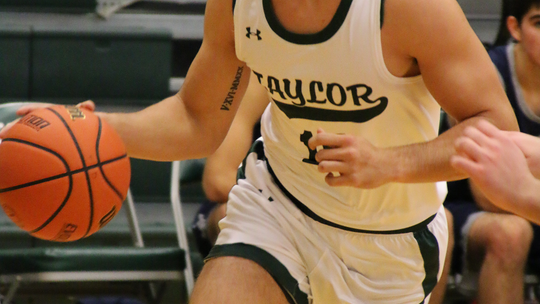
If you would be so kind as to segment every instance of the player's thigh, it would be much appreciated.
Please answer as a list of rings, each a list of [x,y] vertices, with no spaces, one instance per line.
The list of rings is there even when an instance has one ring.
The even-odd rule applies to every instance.
[[[288,304],[287,300],[278,284],[274,280],[271,275],[258,264],[250,260],[238,257],[233,257],[227,256],[214,258],[207,262],[197,280],[190,302],[192,304],[206,304],[210,303],[231,304],[253,303],[262,304]]]

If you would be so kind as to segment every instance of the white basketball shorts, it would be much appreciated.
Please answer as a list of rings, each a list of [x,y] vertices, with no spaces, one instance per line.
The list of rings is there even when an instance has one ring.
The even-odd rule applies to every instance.
[[[257,140],[239,171],[239,180],[230,193],[226,216],[220,223],[221,231],[216,244],[205,260],[226,256],[234,256],[253,260],[269,272],[284,292],[290,303],[303,304],[377,303],[426,303],[442,271],[447,247],[447,224],[443,206],[436,214],[415,226],[395,231],[360,231],[330,225],[301,211],[283,191],[279,183],[275,181],[264,157],[263,143]]]

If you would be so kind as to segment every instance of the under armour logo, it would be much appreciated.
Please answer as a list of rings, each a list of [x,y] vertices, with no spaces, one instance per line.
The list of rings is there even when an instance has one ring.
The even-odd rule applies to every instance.
[[[247,33],[246,32],[246,37],[250,39],[252,35],[256,36],[257,38],[257,40],[262,40],[262,39],[261,35],[260,37],[261,31],[257,29],[256,32],[251,32],[251,27],[246,27]]]

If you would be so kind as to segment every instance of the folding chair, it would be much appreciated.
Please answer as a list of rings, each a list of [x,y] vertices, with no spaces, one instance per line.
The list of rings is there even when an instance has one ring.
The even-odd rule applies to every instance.
[[[1,304],[9,304],[14,297],[21,284],[43,282],[95,282],[99,281],[110,282],[149,282],[151,292],[148,300],[153,303],[160,300],[153,282],[176,281],[185,281],[188,297],[190,296],[194,280],[186,232],[184,224],[179,191],[179,162],[174,162],[171,180],[171,194],[170,198],[179,246],[153,248],[145,247],[138,220],[132,195],[130,190],[124,203],[133,243],[132,247],[65,247],[60,245],[53,247],[14,248],[0,248],[0,283],[9,286]],[[0,104],[0,127],[16,119],[16,111],[24,102]]]

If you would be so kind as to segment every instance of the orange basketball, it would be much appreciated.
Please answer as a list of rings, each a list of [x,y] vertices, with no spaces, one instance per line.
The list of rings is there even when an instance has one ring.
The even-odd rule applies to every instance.
[[[61,242],[74,241],[91,235],[107,224],[118,212],[126,196],[130,181],[130,164],[123,142],[114,129],[92,112],[72,106],[53,106],[34,111],[20,119],[8,132],[0,144],[0,204],[6,213],[18,226],[32,235],[42,239]]]

